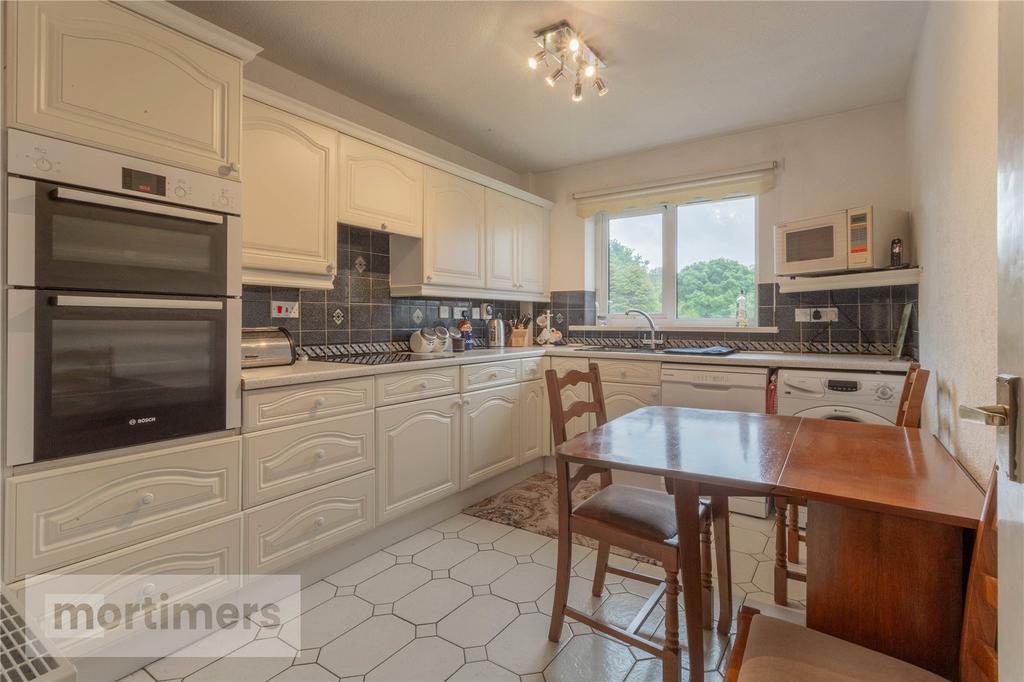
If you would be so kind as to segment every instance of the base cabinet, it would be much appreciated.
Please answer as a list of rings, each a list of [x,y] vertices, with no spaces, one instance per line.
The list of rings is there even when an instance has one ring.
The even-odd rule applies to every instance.
[[[602,382],[602,387],[605,399],[607,419],[611,420],[643,407],[661,405],[661,386],[625,384]]]
[[[464,489],[518,465],[520,460],[519,445],[519,384],[463,394],[462,461],[461,487]]]
[[[388,521],[458,491],[460,487],[461,430],[461,399],[456,394],[437,398],[412,402],[376,410],[376,456],[378,478],[377,517],[379,523]]]
[[[521,440],[521,450],[520,463],[525,463],[542,456],[550,454],[549,444],[550,440],[550,413],[545,382],[540,380],[520,383],[520,425],[519,432]]]

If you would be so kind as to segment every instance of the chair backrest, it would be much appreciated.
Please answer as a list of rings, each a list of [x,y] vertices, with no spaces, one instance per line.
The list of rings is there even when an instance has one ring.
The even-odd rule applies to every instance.
[[[559,446],[567,440],[566,425],[571,419],[591,413],[595,413],[597,426],[601,426],[607,422],[606,410],[599,369],[597,363],[590,363],[588,371],[571,370],[559,379],[555,370],[549,369],[545,372],[550,408],[550,415],[555,446]],[[576,401],[567,407],[563,407],[561,393],[564,388],[582,383],[590,384],[592,401]]]
[[[898,410],[895,425],[919,428],[920,426],[924,395],[928,382],[930,374],[928,370],[922,369],[919,363],[913,362],[908,370],[904,382],[898,406]]]
[[[981,519],[976,533],[967,586],[960,650],[960,682],[995,682],[998,678],[998,660],[996,642],[998,591],[997,560],[997,491],[998,473],[993,469],[988,486]]]

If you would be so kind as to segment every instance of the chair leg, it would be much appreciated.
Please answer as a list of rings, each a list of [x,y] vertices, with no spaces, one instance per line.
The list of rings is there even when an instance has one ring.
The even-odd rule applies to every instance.
[[[571,561],[572,539],[570,528],[570,507],[568,481],[569,476],[568,465],[565,461],[558,461],[558,491],[559,495],[558,516],[558,547],[556,567],[556,579],[549,634],[549,640],[553,642],[559,642],[564,622],[565,608],[567,603],[571,568]]]
[[[774,579],[774,595],[775,603],[781,605],[788,605],[788,593],[787,532],[787,514],[788,500],[778,496],[775,501],[776,505],[776,561]]]
[[[713,587],[712,574],[711,521],[702,524],[700,536],[701,583],[702,589],[702,625],[705,630],[710,630],[713,622]]]
[[[678,572],[673,565],[670,570],[666,566],[665,641],[662,656],[663,682],[679,682],[681,678],[681,665],[680,654],[678,597],[679,591]]]
[[[596,597],[600,597],[603,591],[610,551],[610,543],[603,541],[599,541],[599,544],[592,590],[592,594]]]
[[[718,633],[727,635],[731,632],[733,614],[732,605],[732,591],[730,547],[728,498],[724,496],[712,496],[712,507],[713,531],[716,558],[719,594],[719,610]]]
[[[791,503],[788,506],[787,543],[787,558],[789,563],[794,564],[799,564],[799,505]]]

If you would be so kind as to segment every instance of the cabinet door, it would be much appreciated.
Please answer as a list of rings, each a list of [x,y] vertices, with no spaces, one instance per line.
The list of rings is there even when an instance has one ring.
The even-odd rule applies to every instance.
[[[605,399],[606,411],[608,420],[622,416],[634,410],[648,406],[656,406],[661,404],[661,390],[660,386],[622,384],[603,382],[602,386]]]
[[[527,292],[544,293],[547,289],[547,279],[546,275],[548,267],[547,248],[547,211],[541,207],[516,199],[518,206],[517,217],[516,250],[517,288]]]
[[[550,429],[549,409],[545,381],[532,381],[520,384],[520,412],[521,456],[520,463],[524,463],[545,455],[549,454]]]
[[[473,287],[485,287],[485,192],[482,186],[439,170],[428,168],[426,172],[426,184],[424,206],[424,233],[423,237],[424,283],[459,285]]]
[[[464,489],[516,466],[519,462],[519,385],[503,387],[463,394],[463,448],[461,485]]]
[[[223,177],[238,178],[239,147],[242,61],[109,2],[6,2],[11,61],[8,65],[8,122],[11,126]]]
[[[337,215],[335,174],[338,132],[250,99],[244,101],[243,140],[246,167],[244,173],[246,209],[243,224],[243,255],[244,281],[251,283],[330,287],[336,268]]]
[[[486,246],[487,250],[486,287],[493,289],[513,290],[519,288],[516,269],[516,235],[518,219],[518,200],[503,193],[487,188],[486,193]]]
[[[418,162],[357,139],[340,134],[339,157],[339,181],[340,185],[338,215],[339,222],[416,237],[423,235],[423,198],[424,166]]]
[[[377,522],[384,522],[454,493],[459,489],[459,472],[461,448],[461,405],[459,396],[448,396],[376,409],[377,487]]]

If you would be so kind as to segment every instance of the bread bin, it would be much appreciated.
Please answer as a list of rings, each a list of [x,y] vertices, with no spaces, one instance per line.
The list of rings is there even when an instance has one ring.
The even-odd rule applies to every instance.
[[[243,328],[241,340],[242,350],[241,356],[243,369],[260,367],[292,365],[296,360],[296,348],[293,338],[287,329],[279,327],[254,327],[252,328]]]

